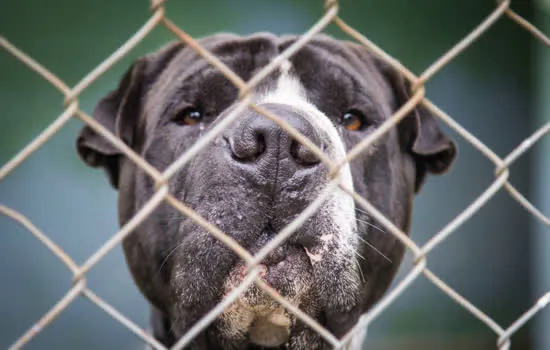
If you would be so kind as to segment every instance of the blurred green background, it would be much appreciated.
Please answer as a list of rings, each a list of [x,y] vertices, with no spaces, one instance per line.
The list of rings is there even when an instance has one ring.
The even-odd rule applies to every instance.
[[[502,18],[490,30],[426,84],[428,97],[503,157],[550,118],[550,51],[510,20]],[[519,317],[544,292],[550,290],[550,233],[504,192],[498,194],[459,230],[431,253],[427,263],[434,273],[505,327]],[[0,202],[23,213],[81,264],[117,230],[115,191],[110,188],[102,172],[90,170],[75,156],[74,139],[82,123],[74,119],[64,129],[0,183]],[[82,0],[78,1],[0,0],[0,34],[73,86],[135,32],[149,17],[147,0]],[[495,0],[442,1],[376,0],[342,0],[340,16],[418,74],[465,35],[495,7]],[[495,349],[496,337],[490,330],[422,277],[372,324],[365,347],[369,349]],[[6,348],[57,302],[71,286],[71,274],[46,248],[15,222],[0,215],[0,348]],[[258,1],[254,0],[192,1],[170,0],[167,5],[169,17],[192,36],[198,37],[222,31],[244,34],[267,30],[279,34],[304,32],[322,15],[323,1]],[[0,165],[5,163],[63,111],[63,97],[46,82],[5,51],[0,52]],[[493,181],[493,165],[456,133],[444,127],[457,140],[461,153],[452,172],[442,177],[432,177],[417,198],[411,237],[423,244],[471,202]],[[78,298],[60,317],[28,344],[27,349],[141,349],[140,340],[84,298]],[[88,287],[142,327],[147,327],[148,309],[129,275],[119,246],[88,273]],[[511,177],[513,184],[548,213],[550,208],[550,141],[547,137],[513,165]],[[80,98],[82,108],[89,113],[99,98],[112,88],[133,60],[175,38],[161,25],[126,57],[84,91]],[[550,310],[545,310],[514,336],[512,349],[550,349]],[[550,34],[550,1],[523,1],[512,1],[515,10]],[[409,253],[399,275],[399,280],[412,267]],[[332,25],[327,32],[343,39],[345,35]]]

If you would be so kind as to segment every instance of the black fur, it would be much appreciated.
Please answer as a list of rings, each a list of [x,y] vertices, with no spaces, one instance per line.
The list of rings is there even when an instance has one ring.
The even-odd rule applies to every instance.
[[[319,187],[327,182],[327,169],[298,146],[280,129],[252,111],[247,111],[225,132],[178,172],[170,181],[170,192],[252,252],[256,251],[278,231],[293,220],[319,193]],[[121,81],[119,87],[100,101],[93,116],[161,172],[233,109],[238,91],[225,77],[191,49],[176,43],[137,61]],[[123,243],[128,264],[136,283],[153,307],[153,332],[159,341],[170,346],[221,299],[228,276],[241,263],[237,255],[202,228],[164,202]],[[267,258],[279,261],[295,256],[295,262],[270,275],[274,287],[286,294],[293,294],[288,279],[303,280],[309,289],[298,305],[338,336],[342,336],[386,291],[400,264],[405,249],[393,236],[359,223],[356,234],[380,250],[392,263],[360,241],[356,247],[362,276],[330,254],[319,264],[310,266],[303,248],[315,249],[322,234],[331,234],[331,223],[326,211],[319,210],[279,250]],[[290,59],[292,72],[304,86],[308,100],[333,121],[347,150],[363,139],[403,104],[410,95],[410,88],[402,77],[358,45],[319,35]],[[421,108],[417,108],[399,124],[350,164],[354,188],[405,232],[409,230],[413,198],[428,172],[441,173],[448,169],[455,157],[456,147],[439,129],[435,118]],[[88,165],[105,169],[113,186],[119,190],[119,218],[124,225],[154,193],[153,181],[107,141],[85,126],[77,140],[78,152]],[[296,37],[265,34],[242,37],[230,34],[221,34],[199,40],[201,45],[216,55],[242,78],[247,80],[295,41]],[[245,335],[228,336],[223,321],[217,320],[190,345],[189,349],[256,348]],[[316,130],[291,108],[267,104],[265,107],[297,128],[321,147],[329,147],[321,130]],[[319,336],[294,319],[287,347],[299,349],[321,348],[325,346]],[[351,108],[362,112],[366,119],[366,128],[350,132],[338,124],[339,117]],[[191,105],[204,113],[203,125],[183,126],[174,122],[180,112]],[[279,73],[274,71],[255,91],[261,93],[274,87]],[[265,145],[256,144],[253,133],[259,130]],[[371,218],[358,212],[357,219],[372,222]],[[347,274],[358,284],[348,283],[341,278]],[[249,147],[266,147],[262,152]],[[247,153],[239,160],[238,152]],[[256,160],[253,156],[260,153],[262,157]]]

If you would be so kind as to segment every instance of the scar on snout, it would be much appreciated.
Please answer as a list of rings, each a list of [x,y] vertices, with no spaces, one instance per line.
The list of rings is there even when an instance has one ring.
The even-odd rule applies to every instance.
[[[325,234],[327,235],[322,235],[320,238],[322,241],[327,242],[331,240],[332,240],[333,236],[332,234]]]
[[[306,253],[312,262],[317,262],[321,261],[323,255],[319,254],[310,253],[308,249],[306,247],[305,249]]]

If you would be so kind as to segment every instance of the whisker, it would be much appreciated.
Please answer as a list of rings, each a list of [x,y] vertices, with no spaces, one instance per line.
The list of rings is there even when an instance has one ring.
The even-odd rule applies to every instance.
[[[368,212],[357,207],[355,207],[355,210],[366,215],[368,217],[370,217],[370,214]]]
[[[172,323],[168,331],[168,333],[172,333],[174,328],[174,327],[181,317],[181,315],[177,317],[176,318]]]
[[[183,242],[179,244],[174,248],[170,251],[170,252],[165,258],[161,264],[161,265],[158,271],[157,270],[157,275],[160,274],[161,271],[163,267],[166,263],[171,255],[179,248],[185,243]]]
[[[356,221],[364,224],[368,226],[370,226],[378,230],[383,233],[386,233],[386,231],[376,225],[373,224],[367,221],[366,221],[359,219],[356,218]]]
[[[365,278],[362,270],[361,265],[359,262],[359,260],[355,257],[354,256],[354,260],[356,264],[359,269],[362,279],[363,282],[366,283],[366,279]]]
[[[366,258],[361,255],[356,251],[354,251],[355,254],[364,260],[366,260]]]
[[[366,222],[362,220],[356,219],[356,220],[361,222],[365,224],[373,227],[384,233],[386,233],[386,231],[382,228],[370,222]],[[371,218],[370,214],[364,210],[361,209],[357,207],[354,209],[361,213],[365,214],[368,218]]]
[[[370,243],[369,242],[358,235],[357,237],[363,242],[366,244],[381,255],[382,256],[391,263],[393,263],[391,259],[390,259],[386,256],[380,251]]]
[[[356,210],[367,215],[369,215],[369,213],[364,210],[361,209],[357,207],[355,207],[355,211]]]

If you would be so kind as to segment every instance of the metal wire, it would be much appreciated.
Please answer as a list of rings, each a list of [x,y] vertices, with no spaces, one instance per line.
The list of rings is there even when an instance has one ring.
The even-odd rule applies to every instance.
[[[248,272],[243,282],[228,295],[184,335],[172,349],[181,349],[210,324],[253,283],[318,333],[335,348],[344,348],[356,333],[361,332],[405,292],[419,276],[423,275],[444,293],[491,329],[497,336],[497,349],[509,349],[512,336],[550,302],[550,292],[541,297],[538,302],[508,327],[504,328],[446,284],[427,268],[427,260],[430,252],[442,243],[483,206],[500,190],[504,189],[523,207],[546,226],[550,225],[550,219],[525,198],[509,181],[510,165],[550,132],[550,123],[542,126],[505,157],[501,158],[481,141],[426,98],[424,85],[446,65],[478,39],[500,18],[505,16],[529,32],[544,45],[550,47],[550,38],[510,8],[510,0],[498,1],[496,7],[481,23],[418,76],[338,17],[339,3],[334,0],[326,1],[323,16],[294,43],[248,81],[244,81],[235,73],[184,31],[166,17],[165,0],[152,0],[151,5],[151,16],[137,32],[71,89],[62,80],[12,44],[5,37],[0,37],[0,46],[50,83],[63,94],[66,110],[0,169],[0,182],[62,128],[72,118],[78,118],[107,140],[154,180],[156,193],[136,215],[82,264],[78,264],[22,214],[0,204],[0,212],[20,223],[64,263],[73,275],[73,285],[62,299],[22,336],[14,342],[10,349],[20,349],[47,326],[80,295],[88,299],[155,349],[166,349],[158,341],[95,294],[86,285],[86,273],[137,227],[160,203],[167,203],[205,229],[221,242],[234,251],[247,264]],[[331,180],[315,201],[254,256],[241,246],[229,235],[218,228],[169,193],[167,182],[174,174],[239,117],[247,107],[273,121],[315,154],[330,169]],[[231,114],[161,173],[143,159],[116,136],[79,108],[79,95],[145,38],[157,25],[163,25],[179,39],[227,77],[239,90],[239,103]],[[338,189],[349,195],[381,225],[405,245],[414,255],[414,266],[404,279],[375,306],[361,317],[359,321],[342,339],[338,339],[316,321],[285,299],[259,278],[257,265],[274,249],[281,244],[320,207],[326,198]],[[398,71],[411,83],[414,94],[407,102],[374,132],[350,150],[344,160],[336,163],[312,142],[286,122],[252,102],[251,91],[266,77],[310,41],[315,34],[323,31],[329,23],[334,23],[348,36],[363,45]],[[466,208],[422,246],[418,245],[387,218],[371,203],[339,182],[338,171],[391,129],[418,104],[422,104],[492,162],[495,166],[495,181]]]

